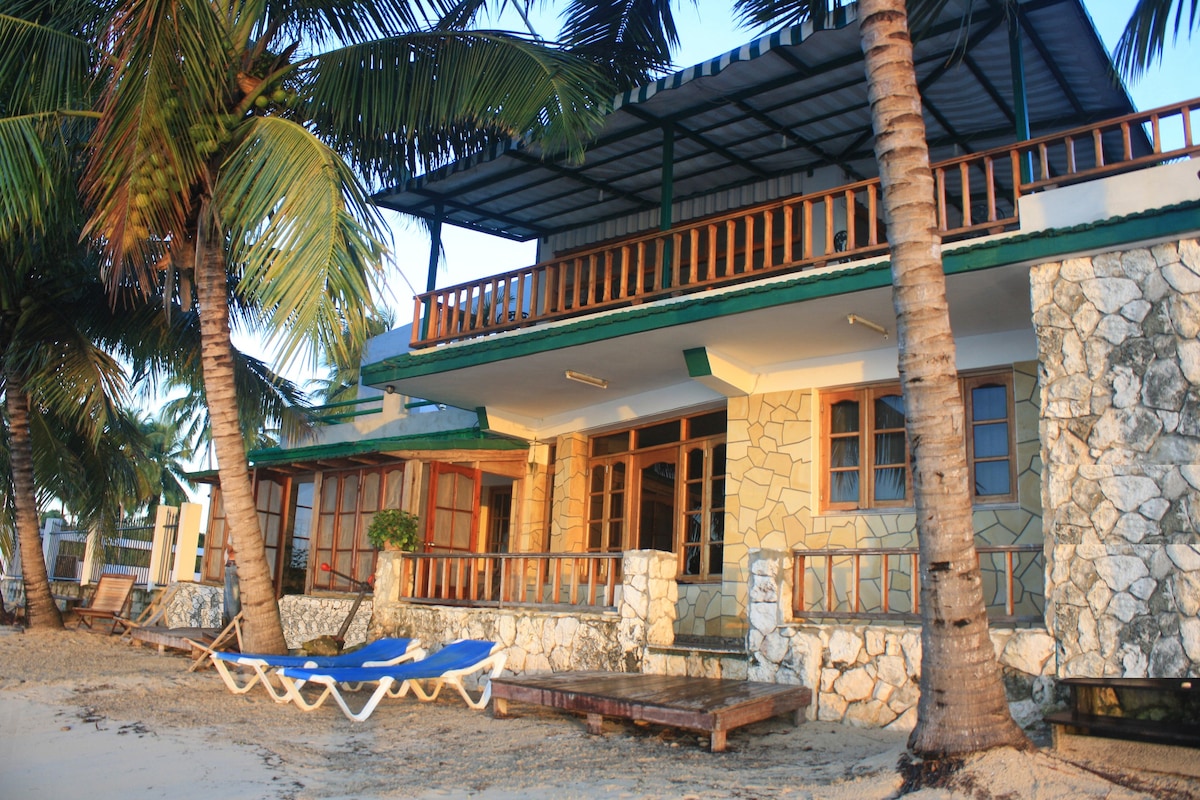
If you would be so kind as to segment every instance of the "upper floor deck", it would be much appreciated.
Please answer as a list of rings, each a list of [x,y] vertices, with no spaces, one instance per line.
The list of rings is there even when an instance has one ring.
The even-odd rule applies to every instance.
[[[643,233],[561,253],[532,266],[417,295],[411,346],[415,349],[509,331],[777,275],[853,263],[887,253],[887,226],[882,218],[879,178],[869,178],[814,192],[790,196],[673,226],[668,230]],[[933,163],[939,229],[945,242],[985,237],[1021,229],[1020,199],[1051,189],[1081,184],[1194,156],[1200,150],[1195,131],[1200,119],[1200,98],[1116,118]]]

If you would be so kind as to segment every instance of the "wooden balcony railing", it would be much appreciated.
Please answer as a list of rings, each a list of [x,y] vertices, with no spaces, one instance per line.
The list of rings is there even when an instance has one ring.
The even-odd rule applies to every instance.
[[[793,613],[796,618],[813,618],[912,621],[920,620],[918,548],[846,548],[795,551],[793,569]],[[985,604],[992,622],[1033,623],[1041,621],[1044,609],[1044,558],[1042,545],[976,546],[983,576]]]
[[[413,553],[402,556],[400,599],[411,602],[479,606],[589,607],[595,610],[611,610],[617,605],[616,589],[621,580],[622,553],[590,554],[547,553],[509,554]]]
[[[575,252],[530,267],[416,296],[412,347],[417,348],[499,332],[762,277],[876,256],[887,250],[877,178],[818,192],[796,196]],[[941,234],[947,240],[976,237],[1017,227],[1017,198],[1031,192],[1154,165],[1200,152],[1194,136],[1193,114],[1200,113],[1200,100],[1192,100],[933,164]],[[1154,146],[1151,154],[1135,154],[1133,131],[1141,126]],[[1164,150],[1164,139],[1183,143]]]

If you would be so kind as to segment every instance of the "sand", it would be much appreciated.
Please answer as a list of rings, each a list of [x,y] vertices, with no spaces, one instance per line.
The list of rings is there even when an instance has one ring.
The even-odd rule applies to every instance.
[[[825,798],[829,800],[872,800],[898,796],[904,781],[897,767],[904,750],[905,734],[816,722],[795,726],[781,718],[732,731],[727,752],[713,755],[703,747],[707,737],[653,725],[607,722],[603,736],[588,736],[581,717],[512,703],[513,718],[499,719],[467,709],[455,696],[422,705],[410,697],[386,701],[366,723],[350,723],[332,704],[310,714],[273,703],[264,692],[233,696],[211,669],[188,674],[189,660],[90,632],[44,633],[3,631],[0,641],[0,799],[87,797],[92,800],[141,798],[303,800],[313,798],[729,798]],[[1050,750],[1027,754],[1003,749],[971,758],[942,788],[927,788],[905,795],[922,800],[957,797],[999,800],[1075,798],[1200,798],[1200,781],[1089,758],[1086,748],[1072,750],[1070,761]],[[1195,760],[1194,750],[1179,750],[1181,759]]]

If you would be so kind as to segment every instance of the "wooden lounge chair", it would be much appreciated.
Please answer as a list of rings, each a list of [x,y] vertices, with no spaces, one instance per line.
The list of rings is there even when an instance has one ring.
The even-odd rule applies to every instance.
[[[107,621],[111,624],[109,633],[116,633],[118,627],[129,628],[129,621],[120,616],[129,605],[135,580],[133,575],[105,573],[101,577],[88,606],[76,608],[75,612],[80,619],[77,628],[82,625],[92,628],[96,620]]]
[[[218,633],[214,636],[205,635],[200,640],[185,636],[184,640],[191,648],[194,659],[187,671],[191,672],[196,671],[207,665],[212,655],[216,652],[223,650],[228,651],[235,650],[240,651],[242,646],[242,632],[243,612],[239,611],[229,623]]]
[[[370,643],[359,649],[333,656],[289,655],[268,655],[222,652],[212,652],[211,657],[212,663],[230,691],[236,694],[248,692],[256,683],[260,683],[277,703],[288,702],[288,689],[284,686],[276,686],[271,677],[277,669],[285,667],[301,667],[315,669],[354,667],[380,667],[411,661],[424,655],[417,639],[385,637]]]
[[[328,697],[332,697],[346,717],[354,721],[365,721],[384,697],[403,697],[410,689],[421,701],[431,701],[437,698],[443,686],[448,685],[456,689],[471,709],[482,710],[491,698],[491,678],[500,675],[507,656],[496,642],[473,640],[459,640],[420,660],[383,667],[313,669],[290,667],[281,668],[277,674],[288,691],[288,698],[304,711],[311,711],[321,706]],[[341,687],[374,683],[376,689],[357,713],[349,707],[341,691]],[[472,698],[463,682],[463,678],[489,669],[491,674],[483,678],[484,685],[478,697]],[[306,699],[300,690],[306,682],[326,687],[314,701]]]
[[[146,628],[165,624],[165,617],[172,601],[180,588],[178,583],[172,583],[161,592],[150,602],[136,619],[123,620],[122,624],[131,631],[136,628]]]

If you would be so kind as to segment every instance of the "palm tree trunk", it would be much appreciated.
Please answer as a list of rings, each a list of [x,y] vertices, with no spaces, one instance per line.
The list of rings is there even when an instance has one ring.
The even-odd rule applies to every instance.
[[[243,645],[248,651],[272,654],[284,653],[287,649],[270,569],[267,560],[246,459],[245,445],[239,422],[230,333],[227,278],[222,249],[201,223],[199,235],[202,243],[195,268],[201,332],[201,356],[206,399],[211,425],[211,439],[216,454],[222,497],[226,515],[227,539],[233,549],[236,562],[245,624]],[[206,202],[201,212],[201,220],[210,212]]]
[[[891,258],[901,381],[910,443],[919,548],[923,651],[917,724],[908,744],[915,754],[931,757],[962,754],[998,746],[1028,746],[1028,741],[1011,717],[989,633],[976,554],[964,436],[964,412],[956,371],[956,350],[949,320],[931,170],[904,0],[862,0],[859,5],[861,32]]]
[[[63,629],[62,616],[53,598],[40,540],[33,469],[33,456],[29,414],[29,400],[22,380],[8,374],[5,388],[9,430],[10,454],[17,536],[19,544],[28,625],[32,628]]]

